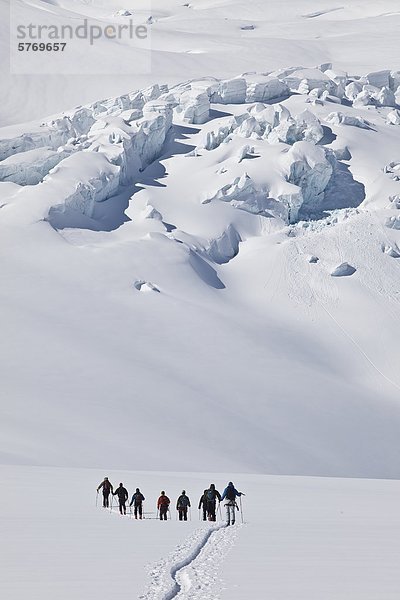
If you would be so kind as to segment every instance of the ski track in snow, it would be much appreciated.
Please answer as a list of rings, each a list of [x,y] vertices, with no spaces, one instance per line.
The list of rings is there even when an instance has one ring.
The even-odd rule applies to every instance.
[[[221,564],[229,550],[235,542],[239,526],[227,527],[223,522],[206,529],[202,528],[197,530],[173,551],[167,558],[160,561],[150,569],[149,575],[151,580],[147,591],[140,596],[140,600],[172,600],[176,598],[182,600],[188,599],[195,600],[215,600],[218,596],[223,583],[218,576]]]
[[[329,9],[317,11],[310,13],[302,15],[304,17],[302,18],[313,19],[334,12],[339,11],[344,9],[343,5],[340,7],[334,7]]]

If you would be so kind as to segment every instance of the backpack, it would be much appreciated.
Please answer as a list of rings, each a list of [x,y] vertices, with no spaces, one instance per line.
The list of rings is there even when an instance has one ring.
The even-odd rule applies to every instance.
[[[226,498],[230,501],[235,501],[236,495],[236,494],[235,490],[233,486],[228,486],[226,494]]]
[[[215,500],[216,496],[215,490],[213,490],[209,489],[206,494],[206,497],[207,501],[211,501],[211,502]]]

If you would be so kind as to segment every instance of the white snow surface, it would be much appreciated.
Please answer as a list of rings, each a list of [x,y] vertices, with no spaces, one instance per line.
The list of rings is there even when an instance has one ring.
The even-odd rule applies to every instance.
[[[4,490],[0,523],[0,597],[9,600],[84,600],[117,595],[144,600],[243,600],[249,598],[283,600],[399,600],[399,481],[400,377],[398,368],[400,235],[400,16],[398,0],[285,0],[254,1],[233,0],[158,0],[125,4],[115,0],[14,0],[13,7],[27,18],[77,23],[87,15],[103,23],[142,19],[152,30],[151,57],[121,40],[98,41],[93,50],[99,63],[113,75],[9,75],[9,1],[0,0],[0,475]],[[197,502],[212,480],[221,491],[231,479],[243,493],[244,520],[229,528],[198,520]],[[97,507],[95,489],[106,474],[132,491],[139,485],[146,496],[144,520],[140,522]],[[192,500],[192,521],[158,523],[154,503],[163,488],[174,502],[184,487]],[[120,75],[122,70],[151,58],[152,69],[146,74]]]
[[[237,511],[237,525],[225,528],[219,512],[217,523],[200,522],[196,504],[202,492],[212,481],[221,492],[226,481],[226,474],[108,471],[112,484],[123,482],[131,494],[138,485],[146,498],[144,503],[145,519],[141,521],[119,516],[114,504],[113,512],[100,508],[101,493],[96,507],[96,488],[105,475],[101,470],[2,466],[0,472],[6,492],[3,497],[0,525],[2,533],[0,595],[9,600],[33,599],[84,600],[122,595],[143,600],[199,600],[259,598],[274,598],[278,600],[306,600],[323,597],[327,600],[361,599],[366,600],[397,600],[400,584],[398,557],[400,549],[398,498],[400,485],[398,481],[235,475],[232,482],[246,494],[242,499],[244,525]],[[183,488],[192,502],[191,521],[176,522],[175,502]],[[172,501],[171,520],[162,523],[156,520],[156,501],[162,488]]]

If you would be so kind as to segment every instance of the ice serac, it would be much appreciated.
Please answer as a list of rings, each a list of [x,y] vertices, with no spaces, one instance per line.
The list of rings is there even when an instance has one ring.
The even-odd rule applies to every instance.
[[[310,90],[315,89],[327,90],[334,95],[336,95],[338,91],[338,84],[333,81],[326,73],[317,68],[312,69],[306,68],[299,68],[290,73],[286,74],[283,79],[291,91],[299,92],[304,94],[308,94]]]
[[[269,143],[274,144],[282,142],[288,144],[293,144],[298,141],[309,141],[315,144],[321,141],[324,135],[323,128],[319,120],[311,111],[307,110],[293,117],[287,108],[279,104],[268,106],[262,103],[256,103],[244,113],[238,116],[227,118],[216,130],[207,132],[202,147],[208,150],[212,150],[230,140],[232,136],[255,139],[267,139]]]
[[[329,182],[333,172],[333,168],[330,162],[327,158],[325,149],[308,142],[296,142],[281,159],[281,163],[286,180],[301,189],[301,194],[295,193],[288,198],[287,195],[280,197],[288,203],[289,213],[288,218],[289,222],[295,222],[298,217],[299,210],[312,212],[317,209],[324,198],[324,192]]]
[[[246,102],[250,103],[257,102],[266,102],[280,98],[289,94],[289,89],[286,83],[275,77],[253,74],[247,74],[244,76],[247,85]]]
[[[215,262],[218,264],[223,264],[228,262],[238,254],[239,249],[239,245],[242,240],[240,235],[232,224],[230,224],[220,237],[213,240],[206,251],[208,256]]]
[[[363,86],[361,91],[353,99],[353,106],[357,108],[370,105],[394,107],[396,106],[396,100],[394,92],[388,87],[379,88],[369,84]]]
[[[66,151],[61,149],[57,152],[50,148],[42,147],[12,155],[0,163],[0,180],[13,182],[20,185],[36,185],[44,178],[46,174],[60,162],[70,154]]]
[[[0,140],[0,160],[4,160],[15,154],[32,150],[39,148],[49,148],[55,150],[60,146],[66,143],[71,137],[75,137],[76,133],[69,118],[61,118],[47,124],[43,124],[34,130],[13,138],[7,138]]]
[[[399,70],[397,71],[391,71],[389,77],[389,86],[392,91],[397,92],[399,92],[398,91],[400,87],[400,72]]]
[[[209,95],[203,90],[192,88],[185,91],[179,96],[179,102],[174,111],[175,117],[180,121],[192,124],[203,124],[209,119],[210,105]]]
[[[239,78],[229,79],[220,81],[216,90],[212,94],[210,99],[212,103],[229,104],[240,104],[245,103],[246,99],[247,87],[246,80],[241,77]]]
[[[345,95],[348,100],[353,101],[357,98],[357,96],[361,93],[363,89],[363,85],[361,82],[357,81],[350,81],[345,87]]]
[[[380,71],[370,72],[362,78],[368,84],[377,88],[389,87],[390,79],[390,70],[382,70]]]
[[[244,210],[253,214],[265,214],[267,210],[271,208],[271,203],[267,186],[257,186],[246,172],[241,176],[235,178],[232,182],[227,184],[222,187],[211,196],[204,200],[203,204],[218,200],[229,203],[236,208]]]
[[[88,149],[90,151],[103,153],[111,163],[120,167],[120,184],[125,185],[132,182],[137,175],[139,170],[143,169],[147,166],[159,155],[172,122],[172,110],[166,102],[157,100],[148,102],[143,108],[143,118],[128,123],[120,116],[103,117],[97,120],[89,132],[88,138],[91,143]]]
[[[283,142],[289,144],[293,144],[302,140],[311,142],[315,144],[322,140],[324,136],[323,129],[319,120],[311,111],[305,110],[294,118],[284,113],[278,113],[279,123],[271,131],[268,136],[268,141],[272,143]]]
[[[67,210],[73,210],[89,217],[93,214],[95,203],[101,202],[118,191],[120,168],[114,165],[101,153],[88,152],[77,152],[64,160],[46,175],[41,185],[34,188],[24,188],[23,192],[30,193],[29,201],[25,208],[21,205],[21,210],[24,210],[24,217],[32,221],[47,219],[51,222],[56,213],[63,213]]]

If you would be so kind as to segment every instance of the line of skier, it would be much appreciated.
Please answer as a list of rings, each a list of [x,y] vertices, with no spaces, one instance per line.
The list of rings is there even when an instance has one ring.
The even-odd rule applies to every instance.
[[[203,520],[216,521],[217,505],[224,503],[226,511],[226,519],[227,525],[233,525],[235,521],[236,510],[240,510],[236,500],[236,498],[246,495],[242,492],[237,491],[232,482],[230,481],[222,494],[216,489],[215,484],[211,484],[209,488],[204,490],[199,501],[198,508],[202,513]],[[97,488],[97,494],[102,490],[104,508],[110,508],[110,495],[117,496],[119,505],[119,511],[121,515],[126,515],[126,504],[130,498],[127,490],[121,482],[115,490],[107,476],[103,481]],[[188,511],[191,507],[190,500],[184,489],[176,502],[176,508],[180,521],[187,521],[188,517]],[[143,519],[143,503],[146,499],[138,487],[135,492],[132,496],[129,507],[134,509],[134,515],[135,519]],[[167,520],[171,502],[163,489],[157,501],[157,517],[161,520]]]

